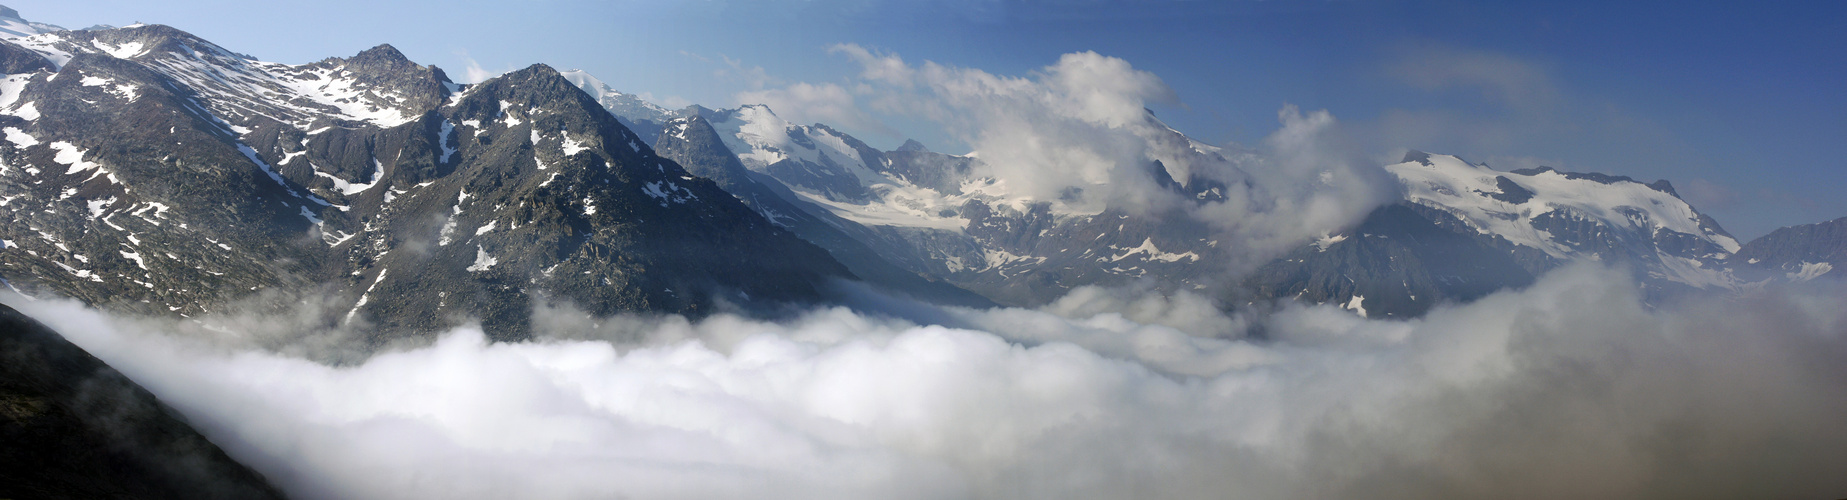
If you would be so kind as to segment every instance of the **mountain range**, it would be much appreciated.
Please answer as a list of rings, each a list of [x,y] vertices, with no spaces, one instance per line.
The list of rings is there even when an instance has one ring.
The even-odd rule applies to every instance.
[[[1075,287],[1152,281],[1169,290],[1207,290],[1227,306],[1283,298],[1336,304],[1364,314],[1398,317],[1418,316],[1439,303],[1470,300],[1505,288],[1526,285],[1542,273],[1579,259],[1615,263],[1631,268],[1651,298],[1665,299],[1694,289],[1747,289],[1776,281],[1805,280],[1825,274],[1840,257],[1840,236],[1826,229],[1787,228],[1743,246],[1712,219],[1681,198],[1669,181],[1642,182],[1627,177],[1539,168],[1501,171],[1454,156],[1411,151],[1384,170],[1399,184],[1401,198],[1368,214],[1360,223],[1304,243],[1231,281],[1212,279],[1228,274],[1227,254],[1239,250],[1214,238],[1210,226],[1177,210],[1147,213],[1110,207],[1099,213],[1060,213],[1053,204],[1009,195],[983,173],[981,155],[939,154],[912,140],[894,151],[881,151],[823,124],[791,124],[761,104],[726,110],[693,107],[673,113],[679,122],[708,122],[744,170],[717,177],[752,179],[748,197],[791,205],[850,229],[857,242],[877,249],[889,261],[921,275],[937,277],[1005,305],[1032,306],[1048,303]],[[1156,159],[1146,170],[1154,182],[1188,198],[1210,203],[1225,186],[1196,176],[1180,182]],[[1227,151],[1198,143],[1162,125],[1169,136],[1151,143],[1229,162]],[[1753,248],[1774,244],[1791,249],[1768,260]],[[759,213],[781,221],[791,211],[780,207]],[[663,144],[677,141],[671,132],[662,136]]]
[[[1413,151],[1383,170],[1399,184],[1400,200],[1376,209],[1360,222],[1247,266],[1232,263],[1250,250],[1179,206],[1152,210],[1116,204],[1083,209],[1013,193],[981,156],[937,153],[915,141],[885,152],[831,126],[789,123],[765,105],[670,110],[614,89],[587,73],[536,65],[475,84],[456,84],[439,68],[414,63],[389,45],[302,65],[263,62],[163,25],[69,31],[26,22],[13,15],[0,50],[0,190],[0,208],[13,213],[0,240],[0,269],[9,287],[143,313],[191,315],[231,306],[281,307],[307,300],[324,305],[329,325],[363,324],[376,345],[478,318],[498,340],[523,339],[534,301],[568,301],[594,314],[648,311],[699,315],[716,310],[774,311],[787,305],[827,301],[839,283],[862,281],[897,295],[961,306],[1043,305],[1078,287],[1145,284],[1212,295],[1227,309],[1280,299],[1336,304],[1364,314],[1403,317],[1525,283],[1564,263],[1584,259],[1627,264],[1656,298],[1694,289],[1740,288],[1825,275],[1840,257],[1837,230],[1791,228],[1743,245],[1677,195],[1668,182],[1548,169],[1500,171],[1453,156]],[[1255,152],[1204,145],[1148,115],[1142,125],[1150,157],[1139,169],[1150,183],[1196,206],[1218,202],[1239,186],[1167,165],[1206,162],[1250,169]]]
[[[765,105],[671,110],[613,88],[585,72],[535,65],[472,84],[455,83],[441,68],[416,63],[389,45],[300,65],[263,62],[165,25],[63,29],[0,11],[0,212],[0,283],[25,297],[67,296],[101,309],[140,315],[190,317],[232,310],[297,311],[306,305],[321,326],[358,332],[366,350],[424,338],[474,320],[498,342],[528,339],[535,307],[568,303],[588,315],[741,313],[772,316],[881,293],[952,307],[1041,306],[1089,285],[1203,295],[1227,311],[1296,302],[1334,305],[1368,317],[1412,318],[1437,307],[1527,285],[1548,271],[1583,259],[1619,264],[1658,302],[1697,290],[1739,290],[1828,277],[1847,261],[1847,218],[1789,227],[1742,244],[1663,182],[1543,168],[1502,171],[1452,155],[1410,151],[1380,172],[1397,196],[1352,223],[1273,251],[1259,249],[1200,214],[1253,188],[1235,177],[1205,175],[1201,164],[1236,173],[1268,168],[1261,152],[1202,144],[1148,114],[1134,126],[1147,157],[1119,168],[1171,204],[1079,203],[1079,191],[1049,200],[1020,193],[981,153],[941,154],[914,140],[887,152],[826,124],[793,124]],[[0,432],[33,448],[0,456],[0,496],[279,497],[257,474],[230,460],[151,395],[33,321],[0,305]],[[113,415],[139,422],[127,429],[98,423]],[[79,386],[112,394],[100,400],[77,397]],[[86,484],[81,478],[101,474],[121,480]]]
[[[0,50],[12,62],[0,105],[0,163],[7,223],[0,267],[11,287],[42,288],[99,305],[145,313],[197,314],[228,303],[291,304],[312,297],[346,305],[327,321],[373,324],[378,341],[440,330],[468,317],[478,318],[499,339],[522,339],[532,300],[568,300],[594,313],[649,311],[697,314],[720,307],[759,308],[821,299],[830,280],[855,278],[821,249],[760,217],[708,179],[695,177],[654,150],[557,71],[540,64],[467,87],[453,83],[439,68],[415,64],[387,44],[354,55],[295,66],[257,61],[166,26],[151,25],[96,31],[57,31],[4,42]]]

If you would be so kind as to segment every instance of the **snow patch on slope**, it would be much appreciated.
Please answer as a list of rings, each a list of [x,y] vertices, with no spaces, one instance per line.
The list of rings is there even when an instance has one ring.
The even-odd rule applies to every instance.
[[[143,43],[137,42],[129,42],[118,45],[107,44],[101,40],[92,40],[93,46],[99,49],[104,53],[116,58],[123,59],[128,59],[142,55],[146,53]]]
[[[498,263],[497,259],[486,252],[481,246],[477,245],[477,254],[474,263],[465,269],[470,272],[485,272]]]
[[[40,144],[33,136],[15,127],[8,127],[3,130],[6,139],[17,147],[21,149],[35,145]]]
[[[690,190],[670,181],[656,181],[646,183],[643,188],[644,194],[659,201],[664,208],[670,203],[675,204],[682,204],[698,198]]]
[[[1785,274],[1787,278],[1793,281],[1809,281],[1820,277],[1828,273],[1832,270],[1832,264],[1827,262],[1816,263],[1802,262],[1801,267],[1798,271]]]
[[[1367,310],[1364,308],[1363,303],[1365,297],[1361,295],[1354,295],[1342,308],[1356,313],[1363,318],[1368,316]]]
[[[1153,244],[1151,238],[1145,238],[1143,243],[1136,247],[1128,249],[1125,253],[1111,257],[1111,262],[1120,261],[1134,255],[1145,255],[1144,260],[1168,262],[1176,262],[1185,259],[1196,263],[1201,257],[1194,252],[1176,253],[1163,252]]]
[[[53,159],[57,163],[68,165],[66,175],[75,174],[86,170],[98,168],[98,164],[88,161],[81,160],[86,152],[65,141],[56,141],[49,146],[58,152]],[[9,132],[9,139],[13,138]]]
[[[354,183],[320,171],[316,168],[313,172],[316,176],[329,179],[334,185],[335,190],[345,196],[350,196],[362,193],[378,185],[384,174],[381,163],[374,157],[372,161],[375,169],[370,183]]]

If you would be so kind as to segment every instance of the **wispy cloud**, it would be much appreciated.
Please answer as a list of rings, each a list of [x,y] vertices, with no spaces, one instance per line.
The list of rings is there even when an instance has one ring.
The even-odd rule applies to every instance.
[[[766,104],[781,117],[794,123],[802,124],[823,123],[848,126],[856,130],[876,133],[889,137],[900,137],[899,133],[859,107],[853,94],[843,86],[831,83],[813,84],[802,82],[779,88],[764,89],[740,92],[734,95],[734,100],[740,104]]]
[[[1496,152],[1505,155],[1538,135],[1555,135],[1559,127],[1571,127],[1560,120],[1569,105],[1550,72],[1545,66],[1504,53],[1424,43],[1399,46],[1384,65],[1384,75],[1394,82],[1438,98],[1432,107],[1386,109],[1374,131],[1384,148],[1430,148],[1434,146],[1464,148],[1457,153]]]
[[[739,80],[747,85],[752,89],[761,89],[767,86],[780,83],[781,79],[773,77],[761,66],[746,66],[742,61],[720,54],[720,58],[724,66],[714,72],[714,76]]]
[[[1740,201],[1740,193],[1730,187],[1701,178],[1694,178],[1678,185],[1677,191],[1687,202],[1701,209],[1722,209],[1732,207]]]
[[[1559,101],[1559,91],[1549,70],[1538,63],[1498,52],[1428,44],[1414,44],[1399,48],[1393,61],[1388,64],[1387,73],[1401,83],[1428,91],[1463,90],[1477,93],[1482,97],[1500,105],[1532,111],[1540,110]]]
[[[509,66],[505,69],[497,70],[489,70],[484,68],[473,58],[465,52],[458,52],[457,55],[465,60],[465,65],[461,83],[479,83],[499,76],[510,72],[514,69]]]

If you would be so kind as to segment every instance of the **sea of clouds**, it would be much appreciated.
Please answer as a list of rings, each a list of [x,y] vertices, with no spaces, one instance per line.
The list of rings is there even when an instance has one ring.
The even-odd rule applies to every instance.
[[[5,298],[156,393],[230,453],[298,498],[1446,498],[1835,498],[1847,493],[1847,318],[1847,286],[1836,280],[1645,306],[1625,272],[1584,264],[1552,273],[1527,290],[1503,292],[1410,321],[1368,320],[1334,308],[1294,305],[1227,316],[1201,297],[1086,288],[1042,309],[937,309],[950,327],[921,324],[872,311],[824,307],[782,322],[721,315],[697,321],[676,317],[589,317],[565,305],[535,310],[536,341],[490,344],[477,328],[459,328],[429,342],[365,356],[323,356],[331,332],[274,333],[285,321],[230,315],[186,321],[111,316],[71,301]]]

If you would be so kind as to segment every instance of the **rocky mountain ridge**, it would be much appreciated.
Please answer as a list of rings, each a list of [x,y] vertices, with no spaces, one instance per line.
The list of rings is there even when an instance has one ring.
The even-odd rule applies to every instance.
[[[1264,265],[1235,284],[1203,277],[1222,275],[1225,251],[1206,227],[1184,218],[1109,209],[1095,215],[1059,213],[1046,203],[1022,202],[992,191],[979,175],[982,158],[935,153],[913,140],[895,151],[878,151],[826,125],[797,125],[781,119],[765,105],[749,105],[732,110],[700,110],[753,175],[785,184],[787,199],[866,227],[854,235],[909,271],[937,277],[1005,304],[1034,305],[1054,299],[1073,287],[1154,279],[1166,289],[1213,290],[1227,305],[1286,297],[1392,316],[1414,316],[1443,301],[1468,300],[1505,287],[1524,285],[1543,272],[1577,259],[1620,263],[1634,270],[1655,298],[1695,289],[1733,289],[1804,273],[1797,262],[1780,277],[1741,271],[1732,257],[1742,247],[1713,220],[1682,200],[1667,181],[1644,183],[1625,177],[1542,168],[1501,172],[1451,156],[1414,152],[1385,169],[1402,187],[1402,201],[1379,209],[1354,228],[1331,232]],[[1217,200],[1225,186],[1194,176],[1178,182],[1157,158],[1147,168],[1154,182],[1195,200]],[[1172,132],[1168,149],[1203,156],[1227,154]],[[1811,274],[1830,264],[1810,262]]]
[[[439,68],[415,64],[387,44],[347,57],[294,66],[257,61],[164,25],[95,31],[59,31],[0,41],[0,52],[27,63],[11,65],[0,96],[0,201],[14,217],[0,226],[0,273],[15,290],[53,292],[105,306],[154,314],[194,314],[250,300],[278,306],[322,296],[335,326],[358,321],[376,326],[374,341],[433,332],[469,317],[479,318],[497,339],[522,339],[534,300],[566,300],[596,314],[647,311],[699,314],[730,307],[775,309],[782,303],[819,301],[833,280],[856,278],[826,253],[769,222],[713,184],[664,159],[560,73],[540,64],[472,86],[455,85]]]
[[[1798,256],[1800,243],[1765,243],[1743,260],[1746,249],[1662,182],[1544,169],[1498,171],[1451,156],[1413,152],[1385,169],[1404,195],[1359,222],[1249,265],[1247,242],[1219,237],[1207,221],[1183,214],[1185,205],[1219,202],[1248,186],[1202,174],[1199,165],[1263,165],[1253,152],[1203,145],[1149,115],[1136,128],[1149,145],[1148,158],[1124,171],[1179,205],[1140,207],[1035,198],[1014,192],[979,154],[943,155],[913,141],[884,152],[825,124],[791,124],[764,105],[671,111],[614,89],[585,73],[537,65],[475,85],[457,85],[439,68],[414,63],[390,45],[299,66],[259,61],[164,25],[27,33],[0,42],[0,208],[15,216],[0,227],[0,278],[16,290],[55,293],[141,313],[189,315],[249,302],[276,306],[324,296],[332,326],[368,325],[381,342],[479,317],[498,339],[522,338],[528,310],[538,301],[568,301],[596,314],[648,311],[698,314],[732,308],[772,310],[783,304],[823,300],[835,281],[860,279],[925,300],[962,305],[1039,305],[1078,287],[1141,284],[1214,295],[1224,307],[1283,298],[1338,304],[1369,315],[1414,316],[1434,305],[1520,285],[1567,261],[1587,259],[1628,264],[1657,297],[1698,288],[1735,288],[1827,274],[1832,256]],[[1815,241],[1799,231],[1775,241]]]
[[[1745,244],[1729,258],[1729,264],[1740,270],[1745,279],[1760,283],[1767,281],[1809,281],[1829,274],[1837,268],[1847,266],[1847,216],[1824,222],[1781,228]]]

